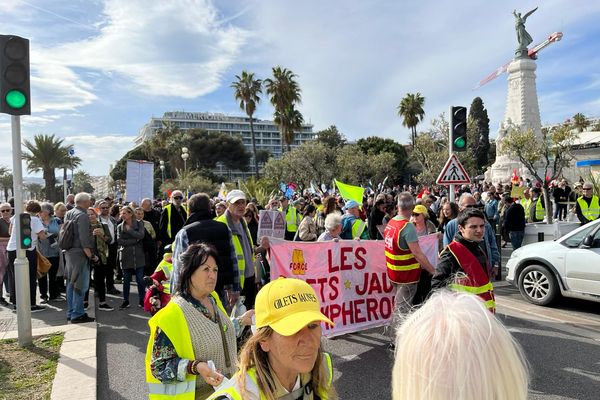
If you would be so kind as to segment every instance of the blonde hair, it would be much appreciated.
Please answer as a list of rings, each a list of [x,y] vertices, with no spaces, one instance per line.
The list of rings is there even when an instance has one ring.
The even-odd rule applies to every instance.
[[[529,378],[527,363],[521,347],[498,319],[486,309],[482,301],[476,296],[470,294],[441,291],[436,293],[419,309],[407,318],[397,332],[395,360],[392,373],[392,400],[437,400],[446,399],[479,400],[509,399],[516,400],[527,399]]]
[[[241,396],[242,400],[250,397],[246,390],[247,371],[254,366],[256,373],[257,386],[267,400],[276,400],[275,395],[275,390],[276,386],[268,359],[268,353],[263,351],[260,342],[268,339],[274,333],[273,329],[267,326],[259,329],[245,344],[239,352],[239,372],[237,376]],[[314,391],[318,393],[321,388],[327,388],[328,384],[328,373],[323,367],[323,354],[322,347],[319,347],[318,354],[315,364],[311,373],[311,378]],[[336,396],[332,385],[328,390],[329,398],[333,400]]]

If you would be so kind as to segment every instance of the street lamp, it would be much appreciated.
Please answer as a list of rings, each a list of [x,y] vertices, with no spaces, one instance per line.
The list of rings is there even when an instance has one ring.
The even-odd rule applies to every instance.
[[[163,160],[160,160],[159,163],[159,167],[161,171],[162,179],[163,184],[165,180],[165,164]]]
[[[181,158],[183,159],[184,163],[184,171],[188,170],[187,169],[187,160],[189,157],[189,152],[187,147],[182,147],[181,152],[182,150]]]

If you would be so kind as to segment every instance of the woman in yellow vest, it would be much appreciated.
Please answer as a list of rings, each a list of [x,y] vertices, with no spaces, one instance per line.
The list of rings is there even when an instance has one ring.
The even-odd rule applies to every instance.
[[[240,353],[239,370],[232,379],[208,399],[215,400],[257,400],[294,399],[311,400],[336,398],[332,385],[333,374],[330,356],[321,349],[321,321],[333,326],[332,322],[320,312],[320,304],[314,289],[303,280],[288,278],[280,278],[265,285],[258,293],[255,304],[257,332],[246,343]]]
[[[214,291],[217,279],[218,269],[216,262],[218,256],[216,251],[212,246],[202,243],[190,245],[186,252],[181,255],[180,272],[174,295],[168,304],[149,320],[150,334],[146,355],[146,379],[151,399],[182,399],[186,400],[205,399],[214,392],[213,388],[221,383],[225,377],[229,377],[236,371],[236,331],[251,323],[253,311],[248,311],[241,317],[232,321],[228,317],[218,297]],[[211,369],[209,361],[214,363],[215,368]]]

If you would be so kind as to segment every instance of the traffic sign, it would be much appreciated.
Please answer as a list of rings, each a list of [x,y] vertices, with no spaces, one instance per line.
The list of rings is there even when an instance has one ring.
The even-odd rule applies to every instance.
[[[452,184],[466,184],[471,182],[470,178],[466,171],[458,159],[455,154],[452,154],[447,161],[444,167],[436,180],[437,184],[443,184],[441,185]]]

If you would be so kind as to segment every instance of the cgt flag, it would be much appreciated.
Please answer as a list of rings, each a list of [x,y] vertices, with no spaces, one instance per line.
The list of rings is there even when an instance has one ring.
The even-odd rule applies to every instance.
[[[358,204],[362,204],[363,200],[363,197],[365,189],[361,187],[347,184],[341,182],[336,180],[334,180],[342,198],[346,201],[353,200],[357,202]]]

